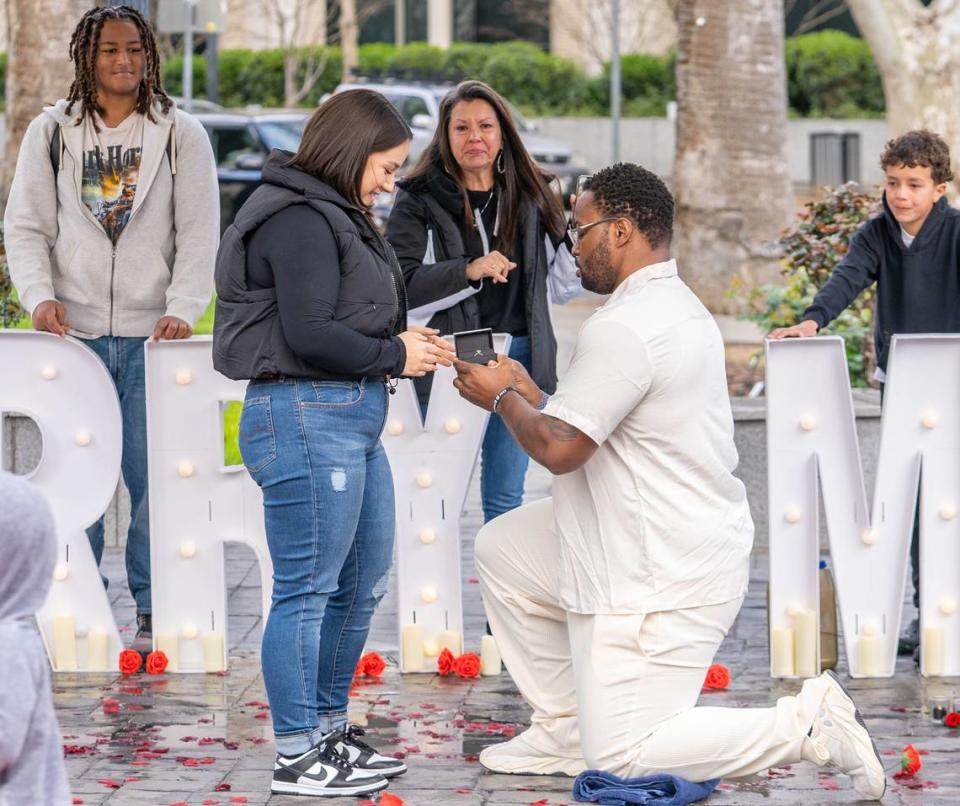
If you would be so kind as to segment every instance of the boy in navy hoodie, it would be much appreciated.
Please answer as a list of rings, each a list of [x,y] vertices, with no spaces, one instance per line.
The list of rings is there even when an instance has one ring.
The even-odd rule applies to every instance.
[[[773,339],[812,336],[839,315],[864,290],[876,282],[875,338],[877,357],[876,379],[883,385],[892,334],[915,333],[960,333],[960,211],[950,207],[944,194],[951,178],[949,147],[938,134],[923,130],[912,131],[888,142],[879,162],[885,174],[882,214],[864,223],[851,240],[849,250],[796,326],[776,329],[768,337]],[[919,606],[919,530],[916,518],[910,551],[915,605]],[[900,654],[912,654],[919,644],[919,621],[914,619],[900,639]]]

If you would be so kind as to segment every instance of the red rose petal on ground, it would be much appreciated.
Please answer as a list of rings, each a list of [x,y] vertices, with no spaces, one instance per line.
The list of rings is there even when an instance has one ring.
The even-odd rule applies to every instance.
[[[83,799],[79,797],[73,797],[72,802],[75,806],[84,803]]]
[[[267,718],[269,714],[265,711],[261,711],[254,715],[255,720],[256,719],[260,719],[262,720]]]
[[[231,797],[230,802],[233,803],[248,803],[248,799],[245,797],[240,795]]]
[[[201,803],[205,806],[215,806],[221,802],[217,799],[204,799]]]
[[[406,806],[405,801],[393,794],[385,790],[381,795],[379,801],[379,806]]]
[[[229,791],[233,788],[229,783],[221,782],[214,787],[214,791]]]
[[[108,788],[115,789],[119,789],[122,785],[121,783],[109,778],[99,779],[98,783]]]

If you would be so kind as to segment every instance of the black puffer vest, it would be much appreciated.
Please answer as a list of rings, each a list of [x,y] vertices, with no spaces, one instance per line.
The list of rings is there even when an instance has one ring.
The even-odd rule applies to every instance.
[[[224,234],[218,252],[215,273],[217,299],[213,346],[214,369],[229,378],[238,380],[284,376],[326,379],[338,376],[304,360],[289,347],[281,331],[275,288],[249,289],[246,268],[246,238],[273,215],[294,204],[306,204],[326,219],[336,238],[339,258],[340,288],[334,318],[355,331],[371,337],[390,338],[406,329],[406,298],[401,271],[391,248],[363,214],[323,181],[287,163],[292,155],[287,152],[274,150],[263,169],[263,184],[250,196]]]

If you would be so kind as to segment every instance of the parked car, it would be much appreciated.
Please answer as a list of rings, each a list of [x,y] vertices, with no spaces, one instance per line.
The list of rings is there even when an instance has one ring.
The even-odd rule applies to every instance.
[[[205,128],[211,141],[217,167],[221,208],[221,233],[229,226],[241,206],[261,182],[261,172],[267,156],[272,149],[277,148],[293,151],[298,149],[309,112],[295,112],[249,114],[230,112],[202,113],[194,115]]]
[[[414,134],[407,166],[414,164],[431,140],[439,118],[440,101],[453,87],[449,85],[408,83],[377,83],[361,82],[339,85],[334,92],[340,92],[360,88],[374,89],[384,95],[399,109]],[[508,105],[524,144],[535,161],[545,170],[555,175],[559,179],[561,195],[566,205],[575,189],[577,177],[587,172],[582,161],[568,145],[536,134],[536,128],[508,101]]]

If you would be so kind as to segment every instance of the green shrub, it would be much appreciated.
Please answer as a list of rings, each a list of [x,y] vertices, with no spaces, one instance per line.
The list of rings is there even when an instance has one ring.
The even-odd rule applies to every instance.
[[[433,80],[442,75],[446,52],[442,49],[419,41],[400,48],[394,48],[393,53],[389,56],[387,64],[389,73],[397,78],[409,80]]]
[[[885,109],[882,82],[868,45],[865,41],[842,32],[828,30],[790,38],[786,41],[785,60],[790,108],[795,115],[806,117],[881,117]]]
[[[276,49],[254,51],[242,49],[220,51],[220,103],[227,107],[258,105],[269,107],[283,107],[285,102],[284,81],[284,55],[282,50]],[[300,102],[300,106],[316,106],[323,94],[332,91],[339,82],[342,68],[341,49],[317,47],[302,51],[305,55],[324,62],[320,78],[306,97]],[[182,95],[182,56],[175,56],[164,63],[162,72],[165,87],[171,95]],[[194,97],[206,98],[206,63],[204,57],[193,57],[193,78]],[[307,66],[305,58],[299,63],[298,86],[302,83]]]
[[[795,228],[785,233],[779,242],[783,249],[782,270],[786,282],[749,288],[737,280],[729,295],[746,300],[750,311],[743,317],[759,323],[765,333],[777,327],[788,327],[799,323],[804,312],[847,251],[850,239],[862,223],[879,211],[879,197],[857,191],[855,182],[828,191],[819,201],[808,203]],[[872,285],[820,333],[844,336],[851,384],[856,387],[868,386],[875,364],[873,324],[875,289]]]
[[[3,239],[2,228],[2,222],[0,222],[0,327],[4,328],[17,326],[26,316],[26,311],[19,305],[17,293],[10,278]]]
[[[644,53],[624,54],[621,59],[622,108],[626,116],[663,116],[666,112],[666,104],[675,97],[675,52],[662,57]],[[596,103],[605,109],[609,109],[611,63],[604,63],[602,75],[593,80],[592,95],[596,99]]]
[[[444,50],[419,42],[400,47],[387,43],[367,43],[359,49],[359,74],[372,81],[392,77],[402,80],[454,82],[473,77],[489,83],[525,111],[537,114],[607,115],[610,107],[609,62],[598,77],[589,77],[571,61],[547,53],[533,43],[516,41],[490,44],[459,42]],[[784,54],[791,114],[802,116],[873,117],[884,114],[882,84],[867,44],[840,31],[825,31],[788,39]],[[268,107],[283,106],[283,51],[275,49],[262,51],[226,50],[220,52],[220,102],[227,107],[257,104]],[[675,52],[664,56],[636,53],[622,56],[623,114],[630,116],[662,116],[675,93]],[[342,62],[340,48],[315,47],[307,52],[325,61],[322,77],[300,105],[315,106],[323,94],[332,91],[340,80]],[[164,81],[171,94],[181,94],[182,57],[174,57],[163,65]],[[194,89],[196,97],[205,97],[205,62],[201,56],[194,60]]]

